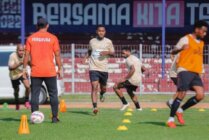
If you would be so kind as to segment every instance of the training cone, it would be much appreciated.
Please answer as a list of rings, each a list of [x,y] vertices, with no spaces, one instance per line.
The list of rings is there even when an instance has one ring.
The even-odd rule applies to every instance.
[[[19,127],[18,134],[30,134],[30,132],[28,124],[27,116],[26,115],[22,115],[21,118],[20,126]]]
[[[6,110],[8,109],[8,103],[5,102],[3,105],[3,109]]]
[[[198,109],[199,112],[205,112],[205,109],[203,108]]]
[[[131,112],[127,112],[123,115],[126,116],[132,116],[132,113]]]
[[[116,129],[119,131],[127,131],[129,129],[125,126],[123,125],[121,126],[120,126]]]
[[[151,111],[153,112],[157,112],[157,109],[156,108],[152,108]]]
[[[66,112],[67,111],[67,107],[65,101],[63,100],[61,100],[60,105],[60,112]]]
[[[126,123],[130,123],[132,122],[128,119],[125,119],[121,122]]]
[[[133,109],[132,108],[128,108],[127,112],[128,111],[129,112],[133,112]]]

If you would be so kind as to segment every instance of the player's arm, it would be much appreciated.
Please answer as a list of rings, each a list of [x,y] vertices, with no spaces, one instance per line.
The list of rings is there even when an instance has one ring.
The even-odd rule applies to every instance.
[[[135,71],[135,68],[133,64],[130,68],[130,69],[126,77],[125,76],[125,80],[129,80],[127,79],[131,78]]]
[[[146,70],[145,66],[141,66],[141,71],[143,74]]]
[[[58,72],[57,72],[59,76],[61,76],[62,68],[61,58],[60,54],[60,50],[57,50],[55,53],[55,58],[56,64],[58,67]]]
[[[109,47],[108,51],[103,51],[99,54],[102,56],[114,56],[115,52],[112,42],[111,41]]]
[[[175,47],[171,52],[172,55],[175,55],[184,50],[188,48],[189,47],[188,42],[189,44],[188,37],[184,36],[186,37],[181,38],[178,43],[177,43]]]
[[[23,64],[23,62],[21,62],[18,64],[14,63],[13,59],[12,59],[10,55],[8,66],[9,66],[9,70],[13,70],[17,68]]]
[[[30,52],[29,51],[25,51],[25,53],[23,61],[23,71],[26,72],[26,68],[29,62]]]

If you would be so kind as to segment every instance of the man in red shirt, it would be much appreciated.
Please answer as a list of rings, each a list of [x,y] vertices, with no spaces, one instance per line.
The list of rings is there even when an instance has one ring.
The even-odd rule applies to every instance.
[[[60,49],[58,40],[56,36],[48,32],[47,31],[49,27],[49,25],[45,18],[41,18],[38,20],[37,27],[38,31],[28,37],[26,43],[24,63],[23,67],[25,69],[30,57],[31,61],[31,111],[33,112],[39,110],[39,99],[40,91],[42,84],[43,80],[44,81],[47,87],[48,92],[49,92],[51,108],[52,108],[52,123],[56,123],[60,120],[57,118],[58,114],[58,101],[57,80],[57,75],[60,76],[61,70],[61,66]],[[58,67],[58,71],[56,73],[56,69],[55,67],[54,58]]]

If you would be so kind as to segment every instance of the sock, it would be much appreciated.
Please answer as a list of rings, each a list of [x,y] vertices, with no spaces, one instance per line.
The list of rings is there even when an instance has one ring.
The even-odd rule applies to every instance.
[[[171,99],[168,101],[170,105],[172,105],[174,100],[175,99]]]
[[[124,97],[120,97],[121,100],[124,105],[128,104],[125,98]]]
[[[93,108],[97,108],[97,103],[93,103]]]
[[[139,102],[134,102],[136,109],[139,109],[140,107]]]
[[[171,107],[170,117],[174,117],[175,116],[176,112],[180,105],[182,100],[178,98],[176,98],[173,103]]]
[[[29,101],[29,97],[25,96],[25,102],[28,102]]]
[[[182,107],[183,110],[185,110],[193,106],[199,102],[196,98],[195,96],[193,97],[192,97],[189,99],[188,100]]]
[[[174,117],[169,117],[168,122],[174,122],[175,121]]]
[[[177,112],[182,113],[183,113],[183,109],[182,108],[178,108]]]

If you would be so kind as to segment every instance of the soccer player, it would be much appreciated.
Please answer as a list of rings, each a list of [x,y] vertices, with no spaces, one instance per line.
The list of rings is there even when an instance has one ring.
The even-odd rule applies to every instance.
[[[24,64],[23,66],[25,70],[26,66],[30,56],[31,60],[31,111],[33,112],[39,110],[39,100],[40,90],[43,82],[45,82],[50,98],[50,102],[52,110],[52,123],[56,123],[60,120],[57,118],[58,114],[58,101],[57,80],[57,75],[60,76],[62,68],[60,54],[60,49],[58,40],[56,36],[48,32],[49,25],[45,18],[40,18],[37,23],[37,27],[38,31],[28,37],[26,44],[26,49],[25,47],[26,52],[24,60]],[[55,66],[54,59],[55,59],[58,68],[57,72]]]
[[[91,84],[91,96],[93,107],[93,113],[96,114],[97,114],[98,110],[97,105],[97,93],[99,90],[99,86],[100,88],[100,101],[103,102],[105,97],[104,98],[105,91],[106,93],[106,88],[108,77],[108,59],[109,57],[114,55],[114,48],[111,40],[105,37],[106,33],[106,31],[105,26],[101,25],[98,25],[96,31],[97,37],[90,40],[89,47],[88,55],[85,57],[85,61],[88,57],[89,59],[89,66],[90,68],[89,73]]]
[[[10,73],[10,77],[13,89],[14,89],[14,93],[16,108],[16,110],[18,110],[20,109],[19,100],[19,87],[21,81],[23,83],[26,90],[25,93],[25,106],[28,110],[30,107],[29,98],[30,88],[30,84],[27,76],[25,75],[23,75],[23,64],[24,50],[24,46],[20,44],[18,44],[17,47],[16,52],[14,52],[10,55],[8,64]]]
[[[173,102],[171,109],[170,116],[167,122],[168,127],[173,128],[177,127],[174,121],[174,116],[176,115],[178,120],[180,124],[184,125],[185,123],[184,119],[183,118],[183,112],[189,108],[195,105],[199,102],[204,98],[204,92],[202,80],[201,81],[200,75],[203,71],[203,54],[204,42],[201,40],[206,36],[208,28],[208,24],[204,21],[200,20],[195,23],[193,33],[187,35],[180,39],[175,48],[172,52],[173,55],[179,53],[179,59],[177,63],[178,82],[177,83],[178,90],[178,94],[176,98]],[[191,87],[193,88],[196,94],[195,96],[190,98],[184,105],[179,108],[180,105],[186,94],[186,91],[190,89]]]
[[[129,104],[126,100],[122,92],[121,88],[125,88],[127,91],[127,92],[131,98],[135,105],[136,109],[141,111],[142,109],[139,104],[137,97],[134,93],[139,85],[141,81],[142,77],[141,79],[142,72],[146,71],[145,70],[144,66],[142,66],[142,64],[140,60],[135,56],[131,54],[131,50],[129,47],[126,47],[122,48],[122,56],[126,58],[126,64],[129,72],[128,73],[128,74],[117,83],[115,84],[113,88],[116,94],[117,94],[121,101],[123,105],[121,109],[120,110],[122,111],[126,109],[129,105]]]

